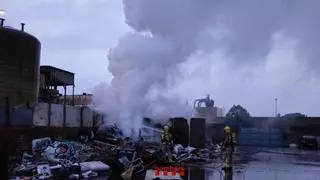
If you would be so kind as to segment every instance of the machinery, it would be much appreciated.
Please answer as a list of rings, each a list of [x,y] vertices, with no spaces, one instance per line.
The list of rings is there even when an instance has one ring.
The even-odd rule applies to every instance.
[[[204,104],[206,108],[207,107],[210,107],[208,108],[212,107],[213,109],[214,105],[214,100],[210,99],[210,95],[207,95],[207,97],[203,99],[196,99],[194,102],[194,108],[196,109],[204,106],[201,105]]]

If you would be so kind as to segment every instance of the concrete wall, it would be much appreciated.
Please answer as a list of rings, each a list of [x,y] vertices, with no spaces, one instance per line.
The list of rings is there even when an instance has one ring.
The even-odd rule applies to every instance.
[[[66,106],[66,114],[64,118],[64,106],[60,104],[55,104],[39,103],[34,107],[33,120],[33,125],[35,126],[39,126],[62,127],[91,127],[94,125],[94,121],[97,116],[97,114],[91,109],[87,107],[82,107]],[[101,114],[98,120],[103,121],[102,118]]]
[[[82,107],[82,122],[84,127],[92,127],[93,125],[94,114],[92,110],[87,107]]]
[[[66,126],[69,127],[80,127],[81,125],[81,108],[72,106],[66,106]],[[91,120],[92,122],[92,119]]]
[[[51,104],[51,116],[49,122],[49,126],[56,127],[63,127],[64,118],[63,109],[63,105],[55,104]],[[70,114],[73,112],[68,112],[65,114]]]
[[[33,125],[38,126],[48,126],[49,122],[48,119],[50,118],[48,118],[49,105],[46,103],[39,103],[34,107],[33,120]]]

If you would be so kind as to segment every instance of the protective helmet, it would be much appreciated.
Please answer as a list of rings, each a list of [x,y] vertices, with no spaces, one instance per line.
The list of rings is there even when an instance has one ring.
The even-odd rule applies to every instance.
[[[164,125],[164,130],[167,131],[169,130],[169,126],[168,125]]]
[[[231,130],[232,129],[228,126],[225,126],[224,129],[225,132],[230,132]]]

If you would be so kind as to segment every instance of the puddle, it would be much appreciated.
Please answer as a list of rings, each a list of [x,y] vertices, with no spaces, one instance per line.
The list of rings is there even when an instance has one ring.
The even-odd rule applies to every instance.
[[[230,174],[225,174],[221,169],[221,167],[217,168],[220,165],[209,165],[204,167],[198,168],[189,168],[188,173],[184,180],[251,180],[320,180],[320,162],[314,162],[315,159],[319,159],[319,152],[316,151],[312,152],[285,152],[286,150],[279,149],[275,152],[257,152],[250,155],[253,159],[259,159],[259,161],[251,161],[245,164],[235,164],[233,170],[232,177],[230,177]],[[311,155],[308,157],[304,157],[305,154]]]

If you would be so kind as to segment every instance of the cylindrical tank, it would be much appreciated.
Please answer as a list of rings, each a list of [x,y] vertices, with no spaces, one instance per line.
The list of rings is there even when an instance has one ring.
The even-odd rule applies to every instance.
[[[15,106],[25,104],[34,104],[37,100],[38,90],[38,86],[40,55],[40,50],[41,46],[39,40],[33,36],[21,30],[5,27],[0,27],[0,107],[6,106],[8,101],[10,106]]]

